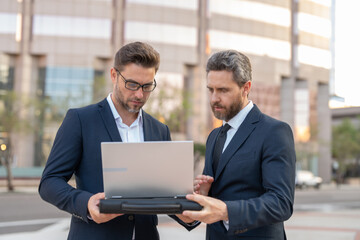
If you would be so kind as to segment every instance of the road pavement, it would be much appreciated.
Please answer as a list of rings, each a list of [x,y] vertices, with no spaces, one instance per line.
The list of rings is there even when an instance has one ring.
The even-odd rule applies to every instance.
[[[320,239],[333,240],[360,240],[360,186],[343,186],[339,189],[333,186],[324,186],[320,191],[312,190],[313,189],[297,191],[296,196],[293,215],[285,224],[286,232],[289,240],[316,240]],[[19,217],[15,217],[10,221],[0,217],[0,239],[3,240],[47,239],[58,240],[66,239],[69,226],[69,216],[65,213],[61,212],[48,218],[42,215],[37,216],[34,220],[29,217],[22,221]],[[205,239],[205,224],[202,224],[193,231],[189,232],[171,219],[165,215],[159,215],[159,231],[161,239],[181,240],[185,239],[190,240],[198,240]],[[17,232],[5,231],[21,226],[21,232]],[[27,226],[30,230],[25,230]]]

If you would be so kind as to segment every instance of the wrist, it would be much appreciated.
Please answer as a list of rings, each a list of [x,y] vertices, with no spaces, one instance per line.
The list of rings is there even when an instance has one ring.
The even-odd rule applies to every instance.
[[[225,221],[229,221],[228,216],[228,211],[227,206],[225,202],[223,202],[224,206],[222,212],[222,220]]]

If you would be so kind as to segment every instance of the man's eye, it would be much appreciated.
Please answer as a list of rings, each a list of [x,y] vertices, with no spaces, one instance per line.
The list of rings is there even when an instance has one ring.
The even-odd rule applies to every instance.
[[[153,84],[145,84],[147,85],[143,85],[143,89],[146,91],[147,90],[152,90],[153,86]]]
[[[128,87],[132,88],[136,88],[140,85],[138,83],[130,82],[126,83],[128,84]]]

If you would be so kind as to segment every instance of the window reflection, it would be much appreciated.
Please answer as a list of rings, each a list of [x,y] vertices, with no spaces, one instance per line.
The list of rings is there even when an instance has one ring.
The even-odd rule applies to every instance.
[[[11,63],[10,57],[6,55],[0,54],[0,91],[7,90],[13,90],[14,82],[14,68]]]
[[[61,36],[78,37],[98,38],[103,39],[110,39],[111,35],[111,19],[97,18],[88,18],[74,17],[60,16],[38,15],[34,15],[34,21],[33,34],[36,35]]]
[[[285,8],[274,6],[272,5],[249,1],[227,0],[214,0],[210,2],[210,12],[213,13],[223,14],[223,15],[239,17],[252,20],[268,23],[274,24],[280,26],[289,27],[291,24],[290,19],[290,10]]]
[[[267,56],[278,59],[289,60],[290,58],[290,43],[286,41],[279,40],[268,38],[244,34],[230,32],[226,31],[210,30],[210,45],[212,49],[225,49],[232,48],[236,50],[261,56]]]
[[[55,102],[64,104],[64,108],[69,107],[76,107],[84,105],[91,103],[92,99],[92,90],[94,77],[94,73],[93,69],[85,68],[59,67],[47,67],[46,71],[45,90],[45,94],[51,98]]]
[[[300,31],[308,32],[309,33],[327,38],[331,38],[331,20],[305,13],[299,13],[298,20],[298,27]]]
[[[306,82],[300,82],[297,82],[297,87],[300,87],[295,90],[295,128],[297,139],[304,142],[309,140],[310,136],[310,128],[309,124],[310,116],[310,100],[309,91],[306,87]]]
[[[16,32],[16,28],[17,14],[7,13],[0,13],[0,34],[15,34]]]
[[[190,46],[195,47],[197,44],[197,31],[195,27],[179,26],[177,25],[167,24],[151,23],[132,21],[127,21],[125,27],[125,35],[127,39],[132,40],[139,40],[153,42],[172,44],[186,46]]]
[[[164,7],[182,8],[184,9],[197,10],[198,4],[198,0],[165,0],[167,1],[161,0],[127,0],[128,3],[139,3],[148,5],[152,5]]]

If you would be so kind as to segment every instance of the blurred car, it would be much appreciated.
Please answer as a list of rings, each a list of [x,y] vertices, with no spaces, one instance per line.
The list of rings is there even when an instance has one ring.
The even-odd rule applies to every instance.
[[[296,173],[296,177],[295,181],[296,187],[301,188],[313,187],[317,189],[319,189],[323,181],[321,177],[315,176],[311,171],[299,170]]]

